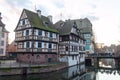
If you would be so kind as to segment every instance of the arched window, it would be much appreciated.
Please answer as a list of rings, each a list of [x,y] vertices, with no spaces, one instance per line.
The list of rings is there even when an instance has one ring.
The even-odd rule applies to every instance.
[[[36,58],[39,59],[40,57],[40,55],[36,55]]]

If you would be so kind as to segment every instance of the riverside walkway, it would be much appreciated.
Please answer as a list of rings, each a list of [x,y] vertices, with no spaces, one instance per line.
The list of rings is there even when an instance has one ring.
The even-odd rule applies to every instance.
[[[42,66],[40,67],[44,66],[42,67],[46,66],[50,66],[59,65],[62,63],[58,62],[50,63],[39,64],[25,63],[16,62],[16,60],[9,60],[7,61],[2,61],[0,64],[0,68],[16,68],[29,67],[35,67]]]

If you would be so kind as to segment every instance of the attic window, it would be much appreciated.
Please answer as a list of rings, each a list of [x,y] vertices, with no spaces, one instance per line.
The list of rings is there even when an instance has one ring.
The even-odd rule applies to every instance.
[[[76,22],[74,20],[73,27],[75,27],[76,29],[77,25],[76,27]]]
[[[47,27],[49,23],[48,22],[44,22],[44,23]]]
[[[64,23],[60,23],[60,26],[63,27]]]

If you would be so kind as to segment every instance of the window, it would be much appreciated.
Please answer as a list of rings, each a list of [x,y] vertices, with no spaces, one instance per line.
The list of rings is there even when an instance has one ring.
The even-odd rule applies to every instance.
[[[3,54],[3,49],[0,49],[0,54]]]
[[[50,31],[50,37],[53,37],[52,33]]]
[[[45,32],[45,37],[48,37],[48,32]]]
[[[52,48],[52,44],[50,42],[49,44],[49,48]]]
[[[72,56],[72,60],[74,60],[74,56]]]
[[[20,25],[25,25],[25,19],[24,19],[20,21]]]
[[[38,48],[41,48],[42,46],[41,42],[38,42]]]
[[[68,46],[66,46],[65,50],[68,51]]]
[[[72,46],[72,51],[74,51],[74,46]]]
[[[1,46],[4,46],[4,41],[1,41]]]
[[[26,30],[26,35],[29,35],[29,30]]]
[[[87,44],[90,44],[90,40],[88,38],[86,41]]]
[[[49,23],[48,22],[44,22],[44,23],[47,27]]]
[[[90,48],[90,46],[88,44],[86,47],[85,45],[85,50],[89,50]]]
[[[82,51],[82,46],[79,46],[79,50]]]
[[[42,31],[40,29],[38,32],[38,35],[42,35]]]
[[[22,23],[22,25],[25,25],[25,20],[23,20]]]
[[[30,46],[30,42],[26,42],[26,48],[29,48]]]
[[[36,58],[39,59],[40,57],[40,55],[36,55]]]
[[[85,47],[83,47],[83,51],[85,51]]]
[[[90,37],[90,34],[85,34],[85,37]]]

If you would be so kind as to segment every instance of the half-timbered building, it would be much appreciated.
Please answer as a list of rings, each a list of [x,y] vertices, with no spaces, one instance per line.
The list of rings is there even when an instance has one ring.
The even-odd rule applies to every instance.
[[[59,20],[56,24],[55,22],[55,27],[59,32],[59,60],[62,62],[67,62],[68,64],[68,66],[70,66],[82,63],[86,60],[84,58],[85,56],[85,43],[84,45],[85,40],[83,36],[83,33],[82,35],[80,29],[78,29],[76,22],[72,20],[66,20],[65,22],[60,20],[60,22]]]
[[[15,41],[17,45],[17,60],[21,62],[30,63],[42,63],[53,62],[58,61],[58,55],[57,57],[58,49],[59,35],[57,30],[53,27],[52,18],[52,16],[48,16],[48,17],[42,15],[40,10],[35,11],[37,12],[30,11],[26,9],[23,9],[22,13],[19,20],[16,28],[15,29]]]

